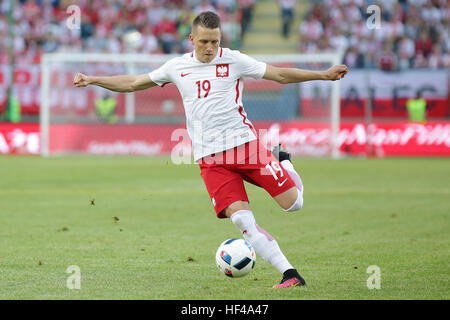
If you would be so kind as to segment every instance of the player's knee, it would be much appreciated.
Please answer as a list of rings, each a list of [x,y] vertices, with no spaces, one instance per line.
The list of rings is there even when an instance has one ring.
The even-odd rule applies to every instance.
[[[244,210],[250,211],[249,203],[246,201],[236,201],[225,208],[222,212],[223,215],[229,218],[235,213],[239,211]]]
[[[284,208],[282,209],[286,212],[292,212],[300,210],[303,206],[303,191],[300,191],[298,188],[297,190],[297,197],[294,202],[293,202],[289,208]]]

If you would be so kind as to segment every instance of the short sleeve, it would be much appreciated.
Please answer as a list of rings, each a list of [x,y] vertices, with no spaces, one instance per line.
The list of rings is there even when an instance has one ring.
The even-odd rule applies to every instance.
[[[237,58],[237,62],[239,66],[239,70],[241,71],[241,76],[245,77],[249,77],[257,79],[261,79],[264,75],[266,70],[266,63],[258,61],[247,55],[239,52]]]
[[[155,70],[149,73],[150,80],[157,84],[158,86],[162,86],[167,83],[171,83],[172,81],[171,73],[173,62],[174,59],[168,61],[161,66]]]

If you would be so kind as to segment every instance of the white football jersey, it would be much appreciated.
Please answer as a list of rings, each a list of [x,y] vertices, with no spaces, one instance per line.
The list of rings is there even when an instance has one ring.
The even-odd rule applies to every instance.
[[[202,63],[196,58],[195,51],[170,60],[149,74],[150,79],[158,85],[163,86],[168,83],[175,83],[181,95],[185,110],[187,130],[192,142],[194,160],[197,161],[203,157],[226,150],[230,149],[256,139],[256,132],[252,124],[248,119],[242,103],[242,94],[244,85],[243,77],[251,77],[259,80],[264,76],[267,65],[237,51],[224,48],[219,48],[217,55],[210,63]]]

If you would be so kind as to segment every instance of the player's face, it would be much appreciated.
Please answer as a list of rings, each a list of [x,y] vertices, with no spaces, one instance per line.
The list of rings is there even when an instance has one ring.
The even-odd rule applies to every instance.
[[[200,62],[207,63],[211,62],[215,57],[217,53],[220,44],[221,34],[220,28],[211,29],[202,27],[203,26],[197,26],[189,36],[189,38],[193,46],[194,46],[197,58]]]

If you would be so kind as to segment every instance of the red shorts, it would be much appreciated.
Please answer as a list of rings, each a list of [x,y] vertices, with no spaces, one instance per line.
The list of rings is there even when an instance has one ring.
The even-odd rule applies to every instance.
[[[236,201],[249,201],[244,185],[244,180],[255,185],[264,188],[273,198],[296,185],[287,172],[269,150],[266,149],[258,140],[254,140],[245,144],[226,151],[202,158],[199,162],[201,174],[214,207],[218,218],[226,218],[222,211]]]

